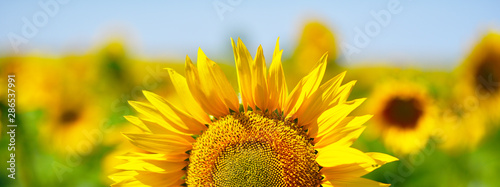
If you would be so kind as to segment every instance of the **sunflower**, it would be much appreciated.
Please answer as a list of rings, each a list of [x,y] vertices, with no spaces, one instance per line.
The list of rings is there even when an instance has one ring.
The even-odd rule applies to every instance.
[[[71,152],[75,151],[88,154],[88,151],[92,151],[93,147],[98,144],[91,136],[94,131],[99,130],[99,125],[104,115],[102,110],[97,105],[89,104],[88,103],[97,102],[87,94],[67,93],[64,92],[60,95],[58,103],[53,103],[45,118],[41,123],[41,138],[45,141],[49,141],[44,145],[48,145],[57,152]]]
[[[297,45],[290,59],[287,59],[284,67],[284,71],[298,76],[287,77],[287,83],[292,85],[297,83],[300,79],[302,77],[308,74],[310,69],[314,67],[318,59],[323,55],[325,51],[329,52],[328,66],[326,72],[335,71],[339,69],[335,61],[338,54],[336,39],[334,34],[328,26],[319,21],[309,21],[304,26]]]
[[[59,83],[57,91],[48,96],[52,102],[43,108],[44,116],[40,124],[40,136],[46,145],[50,145],[50,149],[60,153],[67,153],[75,152],[84,155],[90,153],[95,146],[100,143],[95,141],[103,141],[93,137],[93,132],[100,131],[100,125],[105,114],[98,104],[100,102],[91,89],[91,82],[96,79],[97,75],[94,71],[94,65],[86,63],[88,59],[84,57],[74,57],[68,56],[63,59],[52,67]]]
[[[96,68],[95,69],[99,71],[100,76],[100,80],[97,85],[100,89],[109,93],[116,94],[121,94],[132,89],[134,85],[140,84],[142,80],[137,80],[137,71],[133,71],[134,67],[134,64],[130,58],[130,54],[128,53],[126,44],[125,40],[118,37],[109,40],[102,46],[96,50],[97,55],[95,55]],[[114,85],[112,90],[108,88],[110,84]]]
[[[355,81],[341,85],[345,72],[320,85],[326,66],[327,54],[323,55],[312,71],[300,81],[296,87],[288,94],[281,62],[282,53],[277,42],[269,72],[267,75],[262,46],[258,48],[256,56],[252,58],[242,41],[238,39],[237,45],[232,41],[241,98],[241,106],[236,93],[217,64],[210,59],[199,49],[196,67],[187,56],[186,61],[186,78],[172,70],[168,71],[175,90],[182,105],[174,105],[162,97],[145,90],[144,94],[149,103],[129,101],[142,117],[126,116],[128,120],[144,131],[143,133],[128,133],[124,134],[134,145],[151,153],[134,153],[123,156],[129,163],[119,166],[123,171],[110,176],[117,186],[178,186],[184,184],[190,186],[348,186],[358,185],[389,186],[384,184],[360,177],[387,163],[398,159],[382,153],[365,153],[350,147],[364,129],[362,125],[371,115],[348,117],[349,113],[362,103],[365,99],[346,100]]]
[[[442,120],[442,141],[440,147],[446,151],[452,153],[459,153],[465,151],[471,151],[475,149],[483,139],[487,131],[487,119],[483,113],[477,110],[473,111],[456,110],[448,109],[443,112],[441,122]]]
[[[436,108],[433,104],[430,97],[427,92],[425,87],[416,83],[408,81],[388,81],[374,88],[369,105],[370,111],[374,113],[374,122],[373,131],[382,137],[386,146],[395,152],[401,154],[409,154],[417,151],[423,148],[426,144],[436,121]]]
[[[14,74],[16,83],[15,88],[17,93],[23,93],[16,95],[16,110],[23,112],[37,110],[50,106],[58,98],[54,96],[61,90],[61,81],[58,77],[56,65],[58,63],[58,59],[32,55],[26,56],[13,56],[2,59],[1,65],[2,77],[7,77],[7,75]]]
[[[478,99],[481,109],[491,117],[496,118],[500,117],[500,113],[498,111],[498,107],[500,104],[500,33],[492,31],[485,35],[477,45],[473,49],[469,55],[464,61],[459,69],[460,74],[459,79],[460,81],[455,92],[459,93],[461,98],[472,96]]]
[[[299,43],[293,54],[293,58],[297,63],[294,64],[297,70],[307,74],[307,70],[313,68],[316,62],[314,59],[320,58],[323,55],[324,51],[329,51],[330,58],[335,59],[337,55],[337,51],[336,40],[331,30],[327,26],[320,22],[316,21],[312,21],[307,23],[304,27]]]

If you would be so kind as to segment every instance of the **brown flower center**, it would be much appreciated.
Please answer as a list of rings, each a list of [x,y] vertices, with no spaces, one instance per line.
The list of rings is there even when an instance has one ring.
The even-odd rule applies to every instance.
[[[498,55],[491,55],[493,54],[486,56],[482,61],[476,71],[475,76],[475,81],[478,86],[479,89],[482,89],[479,91],[485,92],[492,93],[490,94],[497,93],[500,89],[500,56]]]
[[[69,124],[74,122],[78,120],[79,116],[79,115],[78,111],[74,110],[64,110],[60,116],[59,121],[60,119],[61,124]]]
[[[312,144],[304,130],[291,121],[287,120],[282,120],[277,117],[265,115],[255,112],[246,112],[226,116],[216,121],[198,138],[192,149],[187,172],[186,182],[188,186],[304,186],[319,186],[321,182],[320,168],[315,160],[316,154]]]
[[[406,129],[410,129],[416,127],[420,118],[422,117],[423,113],[422,103],[415,98],[393,98],[387,103],[383,112],[383,117],[390,125],[394,125]]]

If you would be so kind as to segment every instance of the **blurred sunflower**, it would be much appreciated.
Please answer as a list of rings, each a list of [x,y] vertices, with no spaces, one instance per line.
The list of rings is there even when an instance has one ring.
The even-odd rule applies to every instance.
[[[59,59],[52,58],[33,55],[21,57],[15,56],[9,57],[2,60],[2,77],[7,77],[7,74],[16,74],[16,92],[20,94],[16,94],[16,109],[23,112],[41,109],[51,105],[57,98],[57,94],[61,89],[61,79],[58,78],[58,74],[56,69]]]
[[[97,75],[94,71],[94,64],[84,63],[87,61],[74,61],[77,59],[84,59],[75,57],[65,57],[59,65],[53,67],[58,80],[60,80],[60,86],[59,91],[50,96],[52,99],[50,105],[45,106],[44,110],[46,114],[40,125],[41,137],[44,142],[57,152],[62,152],[77,151],[84,152],[91,151],[96,144],[101,142],[95,142],[91,133],[98,129],[102,119],[106,114],[100,107],[98,103],[100,102],[91,88],[92,80],[96,80]]]
[[[48,142],[43,145],[48,145],[58,152],[79,151],[79,149],[89,149],[89,152],[98,142],[91,142],[94,140],[90,138],[90,133],[98,129],[103,116],[103,110],[99,108],[100,107],[91,103],[97,101],[88,95],[75,93],[62,93],[59,97],[60,101],[57,103],[53,103],[51,107],[47,112],[47,116],[40,127],[41,129],[41,137]],[[87,150],[82,151],[86,152]]]
[[[134,62],[129,58],[130,54],[128,53],[126,45],[123,39],[118,38],[114,38],[106,42],[102,47],[98,49],[97,54],[95,57],[96,65],[97,67],[93,70],[98,70],[100,75],[100,80],[97,85],[98,89],[102,92],[106,92],[107,95],[122,94],[128,92],[133,89],[133,87],[142,83],[142,76],[140,80],[137,74],[142,69],[137,69]],[[111,90],[109,85],[114,85]]]
[[[408,154],[419,150],[425,146],[436,121],[436,107],[434,107],[431,99],[428,95],[426,89],[422,86],[412,82],[406,81],[388,81],[374,88],[369,105],[370,111],[374,113],[374,121],[373,132],[381,136],[386,146],[395,152],[401,154]]]
[[[446,151],[452,153],[459,153],[463,151],[470,151],[474,150],[481,141],[485,135],[487,131],[487,119],[483,113],[479,111],[466,111],[468,112],[458,110],[447,109],[443,113],[440,127],[443,133],[442,141],[440,147]]]
[[[191,186],[352,186],[360,185],[384,186],[388,185],[360,177],[387,163],[398,159],[382,153],[365,153],[350,147],[365,128],[361,125],[372,116],[347,116],[365,100],[346,101],[354,82],[341,85],[345,73],[341,73],[320,86],[326,66],[327,54],[323,56],[310,73],[302,79],[289,95],[287,89],[281,62],[282,53],[277,42],[269,72],[267,73],[262,47],[258,48],[256,56],[252,58],[242,41],[238,40],[237,45],[233,43],[242,107],[240,107],[238,96],[217,64],[206,57],[202,50],[198,50],[197,67],[186,57],[186,78],[172,70],[168,71],[176,92],[183,105],[175,105],[162,97],[150,92],[143,91],[149,103],[131,101],[130,104],[144,117],[127,117],[129,121],[139,127],[144,133],[126,133],[125,136],[135,145],[151,154],[131,154],[124,157],[129,163],[119,166],[127,171],[120,172],[110,176],[117,186],[141,185],[154,186],[178,186],[184,184]]]
[[[491,117],[498,118],[500,117],[500,112],[498,112],[498,106],[500,106],[500,33],[496,32],[488,32],[482,39],[473,49],[469,56],[465,60],[460,68],[460,81],[456,89],[459,98],[463,98],[469,96],[477,97],[480,104],[480,108]]]
[[[300,79],[302,77],[308,74],[310,69],[314,67],[317,61],[325,52],[329,52],[329,59],[328,66],[326,71],[333,70],[338,71],[338,66],[335,62],[337,56],[337,52],[336,39],[332,31],[324,24],[318,21],[312,21],[307,23],[306,23],[300,36],[300,38],[296,48],[295,49],[293,54],[290,59],[287,59],[284,65],[284,71],[290,74],[297,75],[288,78],[286,83],[293,85],[297,83]],[[330,76],[329,74],[324,76]]]

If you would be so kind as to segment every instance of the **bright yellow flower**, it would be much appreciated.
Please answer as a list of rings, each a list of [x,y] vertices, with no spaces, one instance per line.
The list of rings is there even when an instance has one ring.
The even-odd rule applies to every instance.
[[[459,98],[476,97],[483,112],[496,119],[500,118],[500,112],[498,112],[498,107],[500,104],[500,32],[491,32],[482,38],[482,39],[473,49],[469,56],[465,60],[459,70],[460,73],[459,86],[457,86],[456,92]]]
[[[355,81],[341,85],[345,72],[321,84],[326,66],[327,54],[323,56],[310,73],[302,79],[292,91],[288,93],[281,62],[282,51],[277,43],[268,74],[262,48],[258,48],[256,56],[252,58],[242,41],[238,40],[237,45],[233,43],[242,109],[236,93],[217,64],[206,57],[202,51],[198,50],[197,67],[186,57],[186,78],[172,70],[168,70],[173,86],[182,105],[175,105],[162,97],[147,91],[143,91],[149,103],[130,101],[130,104],[143,116],[139,117],[127,116],[128,120],[144,131],[141,133],[126,133],[125,135],[133,144],[151,154],[137,153],[122,157],[129,162],[119,166],[123,171],[110,176],[117,186],[143,185],[148,186],[178,186],[185,183],[189,186],[352,186],[358,185],[369,186],[389,186],[384,184],[360,177],[387,163],[398,159],[382,153],[365,153],[350,147],[365,128],[362,124],[372,116],[348,116],[364,99],[346,101]]]
[[[369,101],[369,110],[374,113],[374,124],[373,128],[376,134],[380,135],[383,139],[386,146],[395,152],[401,154],[409,154],[420,150],[425,146],[436,122],[436,108],[424,87],[415,83],[407,81],[387,81],[374,89]]]

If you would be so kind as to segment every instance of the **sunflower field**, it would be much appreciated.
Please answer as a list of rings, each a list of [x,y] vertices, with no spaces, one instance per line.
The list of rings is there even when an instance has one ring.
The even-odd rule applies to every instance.
[[[296,36],[273,37],[271,41],[260,41],[251,37],[250,31],[239,30],[229,37],[217,42],[223,46],[221,55],[209,47],[190,48],[188,55],[175,51],[159,57],[144,55],[139,46],[124,35],[111,35],[77,52],[62,48],[57,54],[31,48],[22,52],[0,52],[0,112],[1,116],[0,129],[0,186],[231,186],[331,186],[338,187],[361,186],[465,186],[469,187],[500,186],[500,156],[500,31],[493,25],[469,41],[464,51],[446,67],[431,55],[419,54],[429,61],[423,65],[379,62],[379,56],[368,63],[356,63],[347,55],[363,48],[345,44],[345,38],[335,30],[335,19],[296,19]],[[244,9],[245,1],[213,1],[217,17],[229,24],[238,11]],[[8,34],[2,45],[31,45],[23,33],[31,25],[43,31],[36,13],[26,26],[21,28],[21,36]],[[76,2],[65,4],[42,0],[39,5],[50,20],[48,27],[65,21],[51,15]],[[386,12],[397,12],[397,6],[389,3]],[[380,36],[375,43],[391,36]]]

